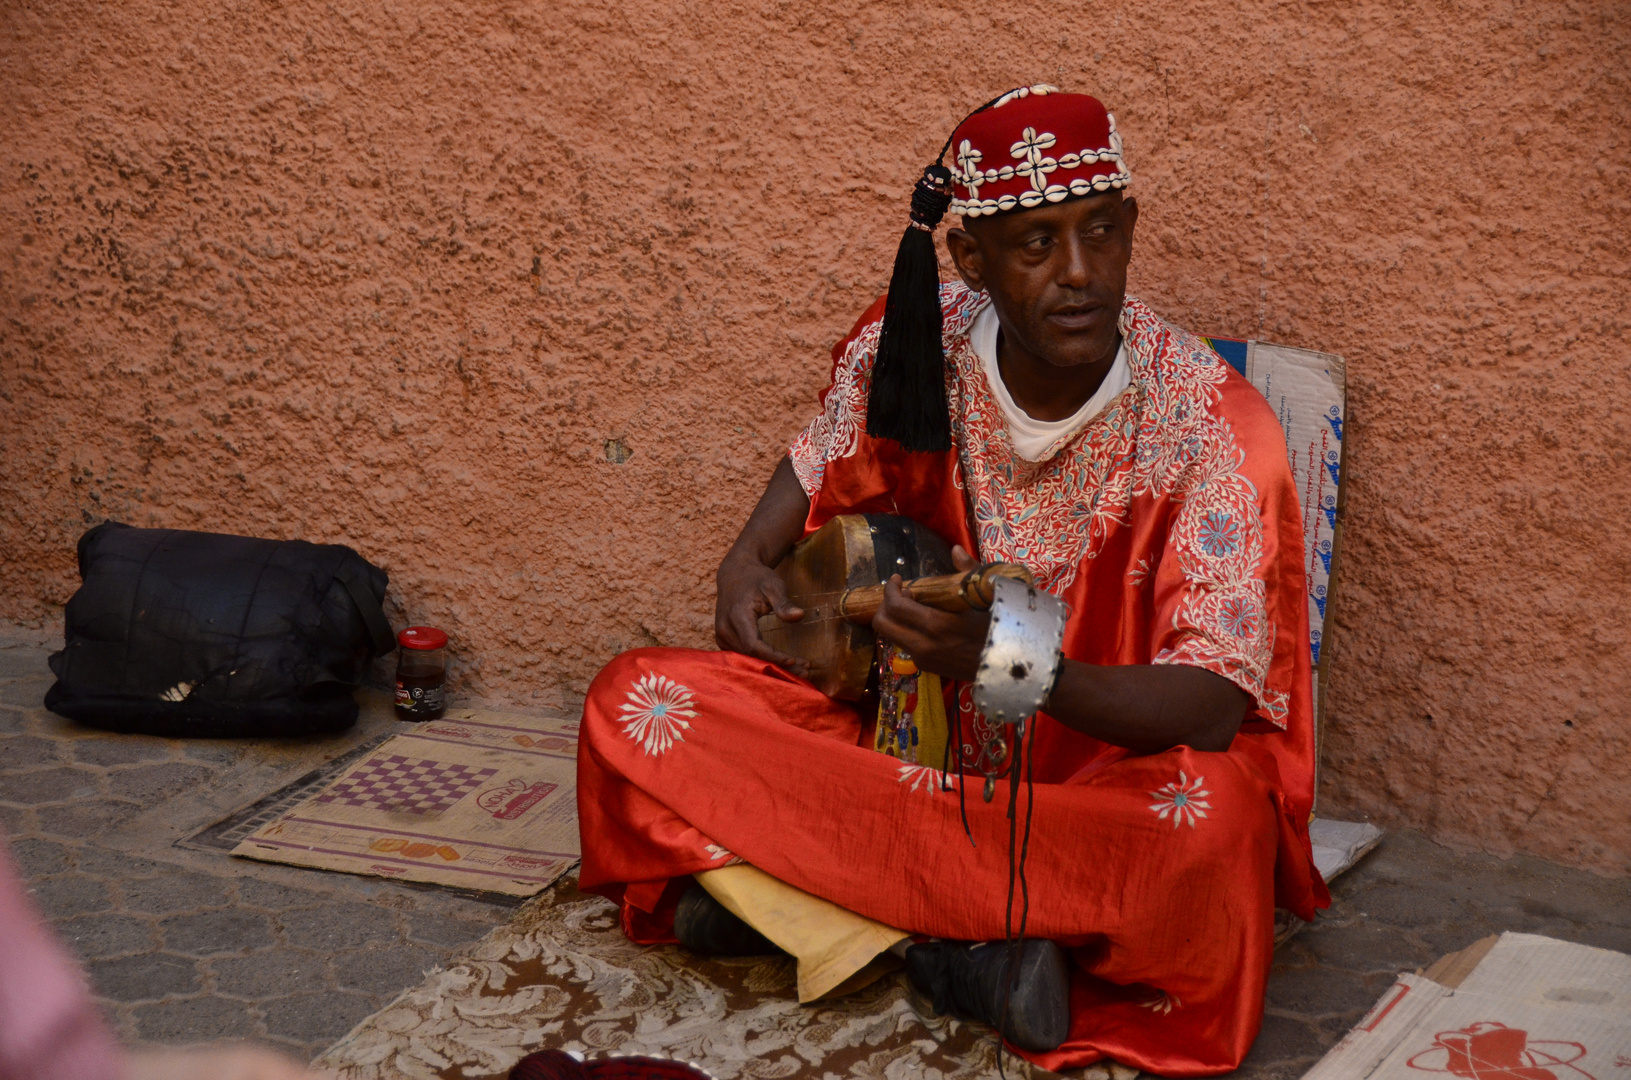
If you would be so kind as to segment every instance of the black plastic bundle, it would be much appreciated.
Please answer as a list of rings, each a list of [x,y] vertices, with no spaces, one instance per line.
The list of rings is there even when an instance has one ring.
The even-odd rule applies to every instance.
[[[65,647],[49,659],[57,680],[45,697],[46,708],[82,723],[114,731],[172,736],[284,736],[336,731],[354,724],[359,710],[353,695],[372,657],[390,651],[396,642],[381,607],[389,578],[349,547],[175,530],[140,529],[109,521],[84,533],[77,548],[82,585],[65,607]]]

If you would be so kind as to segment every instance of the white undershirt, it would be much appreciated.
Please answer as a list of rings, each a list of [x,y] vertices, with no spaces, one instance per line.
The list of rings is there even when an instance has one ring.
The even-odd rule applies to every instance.
[[[1029,461],[1042,461],[1064,441],[1077,433],[1102,412],[1131,382],[1123,341],[1100,387],[1073,416],[1057,421],[1036,420],[1016,405],[1002,380],[997,355],[998,337],[1000,325],[993,305],[988,304],[976,314],[969,327],[970,344],[981,361],[991,390],[1004,416],[1013,449],[1018,456]]]

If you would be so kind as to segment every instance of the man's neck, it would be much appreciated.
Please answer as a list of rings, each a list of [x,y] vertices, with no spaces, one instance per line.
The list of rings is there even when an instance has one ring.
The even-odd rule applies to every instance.
[[[999,330],[997,348],[998,369],[1004,385],[1015,405],[1034,420],[1052,422],[1068,419],[1081,409],[1101,386],[1112,367],[1121,343],[1121,334],[1117,335],[1115,344],[1106,355],[1089,364],[1062,366],[1050,364],[1009,343],[1008,339]]]

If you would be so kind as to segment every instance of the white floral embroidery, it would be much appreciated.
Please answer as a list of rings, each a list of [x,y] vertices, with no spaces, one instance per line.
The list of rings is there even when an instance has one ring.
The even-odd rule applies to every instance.
[[[1284,728],[1289,705],[1290,697],[1288,693],[1264,687],[1260,695],[1261,707],[1270,720],[1280,726]]]
[[[1168,551],[1180,572],[1168,641],[1150,662],[1198,666],[1222,674],[1254,696],[1264,717],[1284,727],[1290,700],[1286,689],[1267,687],[1276,633],[1261,572],[1266,544],[1257,488],[1242,471],[1246,456],[1227,417],[1216,407],[1230,369],[1202,339],[1167,324],[1136,298],[1127,298],[1120,318],[1133,384],[1080,432],[1057,446],[1047,460],[1031,463],[1013,454],[1001,413],[968,337],[968,325],[989,300],[959,282],[941,289],[948,400],[961,469],[954,475],[968,498],[982,559],[1025,563],[1045,590],[1062,597],[1113,532],[1131,522],[1130,504],[1137,497],[1172,504]],[[845,349],[819,415],[790,449],[794,468],[808,493],[820,491],[828,463],[855,454],[864,420],[881,319],[862,329]],[[1128,573],[1133,587],[1149,587],[1152,567],[1138,566]]]
[[[716,843],[705,844],[705,849],[711,859],[724,865],[733,865],[745,862],[728,849]]]
[[[1258,571],[1264,554],[1263,529],[1255,486],[1239,471],[1246,458],[1228,421],[1213,408],[1227,375],[1226,366],[1201,339],[1170,327],[1136,299],[1127,298],[1120,318],[1134,384],[1048,460],[1032,464],[1016,457],[1003,437],[1004,423],[962,322],[946,349],[957,375],[948,385],[955,434],[983,558],[1026,563],[1046,590],[1064,596],[1085,561],[1095,558],[1113,529],[1129,524],[1133,498],[1169,499],[1176,506],[1169,542],[1184,576],[1173,618],[1176,642],[1151,658],[1153,663],[1187,663],[1220,673],[1254,694],[1271,720],[1284,724],[1284,699],[1263,692],[1274,650],[1274,627],[1267,616],[1266,589]]]
[[[1189,781],[1184,771],[1179,771],[1179,780],[1149,794],[1158,801],[1148,807],[1164,822],[1170,815],[1175,829],[1186,822],[1194,829],[1197,819],[1209,817],[1208,810],[1212,809],[1205,799],[1211,793],[1203,787],[1204,778],[1198,775],[1193,782]]]
[[[1182,1006],[1181,999],[1163,992],[1158,991],[1154,998],[1138,1003],[1140,1007],[1147,1008],[1153,1012],[1165,1015],[1171,1013],[1174,1009]]]
[[[639,678],[628,693],[628,702],[621,706],[622,715],[618,719],[630,739],[642,744],[646,755],[655,756],[665,752],[674,744],[683,741],[683,731],[691,729],[687,719],[695,717],[693,694],[689,689],[662,675],[649,672]]]
[[[823,398],[823,410],[796,439],[788,453],[796,475],[807,494],[812,495],[821,489],[827,462],[855,454],[859,434],[863,430],[870,387],[872,361],[876,354],[882,324],[880,319],[866,326],[848,346],[834,371],[833,382]]]
[[[905,785],[909,791],[919,791],[932,796],[942,789],[942,770],[933,766],[908,764],[899,766],[898,782]],[[946,790],[950,790],[956,781],[954,777],[947,777]]]

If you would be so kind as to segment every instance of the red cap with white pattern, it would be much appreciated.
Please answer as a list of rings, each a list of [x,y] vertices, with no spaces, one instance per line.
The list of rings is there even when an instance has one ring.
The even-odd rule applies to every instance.
[[[949,212],[972,217],[1025,209],[1074,197],[1124,188],[1131,182],[1114,118],[1099,100],[1089,95],[1063,93],[1049,85],[1017,88],[965,119],[951,136],[953,194]]]
[[[945,452],[953,445],[945,389],[938,260],[932,234],[947,212],[973,217],[1025,210],[1075,197],[1123,189],[1130,181],[1114,119],[1099,100],[1087,95],[1060,93],[1054,86],[1038,85],[1012,90],[965,117],[914,187],[909,220],[896,255],[879,334],[868,397],[866,434],[896,441],[908,452]],[[952,168],[944,163],[947,152],[954,153]]]

